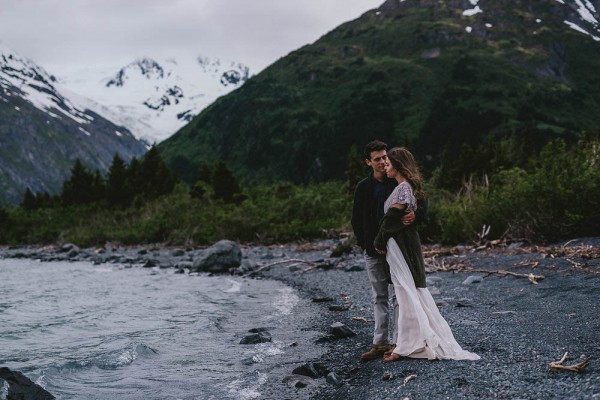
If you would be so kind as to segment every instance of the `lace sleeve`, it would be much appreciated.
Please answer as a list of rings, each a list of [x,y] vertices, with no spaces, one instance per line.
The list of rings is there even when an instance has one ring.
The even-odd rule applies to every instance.
[[[395,203],[402,204],[411,205],[412,201],[411,201],[413,196],[412,191],[410,185],[406,183],[401,183],[398,187],[396,191],[394,199],[392,200],[392,204],[397,204]]]

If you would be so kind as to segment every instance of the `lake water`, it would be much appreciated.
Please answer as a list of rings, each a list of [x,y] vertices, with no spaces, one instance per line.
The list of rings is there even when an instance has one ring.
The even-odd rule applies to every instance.
[[[319,333],[299,329],[297,325],[309,316],[312,306],[293,289],[278,282],[221,276],[175,274],[173,270],[130,268],[118,265],[56,262],[44,263],[33,260],[0,259],[0,365],[19,371],[60,399],[260,399],[262,389],[280,378],[291,362],[318,357],[321,349],[311,344]],[[274,341],[256,345],[239,345],[240,340],[250,328],[269,327]],[[0,379],[0,399],[6,399],[7,384]]]

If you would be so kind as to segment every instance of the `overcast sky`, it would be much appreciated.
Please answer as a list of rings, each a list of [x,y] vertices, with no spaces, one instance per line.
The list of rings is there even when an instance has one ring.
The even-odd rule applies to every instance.
[[[242,62],[251,67],[251,72],[256,73],[289,52],[314,41],[340,24],[358,17],[365,12],[382,4],[384,0],[127,0],[0,0],[0,41],[21,55],[31,59],[51,72],[59,75],[62,68],[72,69],[84,65],[121,65],[143,56],[158,57],[182,54],[201,55]]]

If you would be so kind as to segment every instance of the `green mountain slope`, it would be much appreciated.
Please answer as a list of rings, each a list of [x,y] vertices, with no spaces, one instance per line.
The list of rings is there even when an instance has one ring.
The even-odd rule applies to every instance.
[[[287,180],[301,182],[342,178],[349,149],[354,143],[361,148],[369,139],[378,138],[392,145],[409,145],[430,171],[441,163],[442,156],[458,158],[465,144],[474,149],[504,137],[524,138],[534,149],[556,135],[568,137],[583,130],[597,130],[600,126],[600,42],[570,27],[565,20],[583,23],[576,3],[538,0],[524,1],[490,0],[478,2],[483,12],[469,16],[463,10],[474,8],[471,1],[388,0],[379,8],[337,28],[314,43],[294,51],[248,81],[243,87],[219,99],[186,126],[159,146],[166,160],[184,180],[194,181],[202,163],[224,159],[244,182]],[[589,31],[598,27],[592,23],[585,27]]]

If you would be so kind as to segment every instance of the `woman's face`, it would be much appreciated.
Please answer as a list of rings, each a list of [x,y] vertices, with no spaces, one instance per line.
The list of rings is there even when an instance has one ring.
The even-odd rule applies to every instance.
[[[390,159],[386,160],[385,171],[386,175],[390,178],[395,178],[397,175],[398,171],[394,168],[389,160]]]

